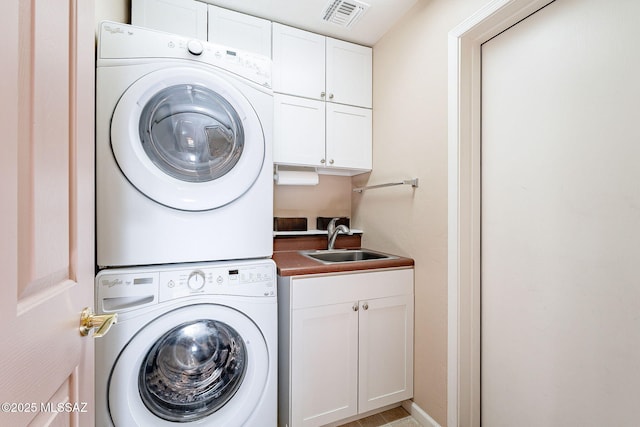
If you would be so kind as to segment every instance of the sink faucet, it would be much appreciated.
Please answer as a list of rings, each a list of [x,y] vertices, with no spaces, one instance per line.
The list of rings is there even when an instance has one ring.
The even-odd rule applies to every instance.
[[[339,218],[333,218],[329,223],[327,227],[328,237],[328,250],[333,250],[335,242],[337,235],[341,232],[346,233],[344,234],[350,233],[350,229],[345,225],[342,224],[337,226],[335,224]]]

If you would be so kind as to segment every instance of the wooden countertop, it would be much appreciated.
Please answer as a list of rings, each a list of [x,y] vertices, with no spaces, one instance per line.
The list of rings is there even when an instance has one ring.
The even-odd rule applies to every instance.
[[[291,276],[326,273],[368,270],[373,269],[388,268],[409,267],[414,265],[414,260],[410,258],[400,257],[394,255],[394,259],[373,260],[350,262],[326,264],[317,261],[300,254],[298,250],[291,250],[274,252],[272,259],[274,260],[277,266],[277,274],[281,276]]]

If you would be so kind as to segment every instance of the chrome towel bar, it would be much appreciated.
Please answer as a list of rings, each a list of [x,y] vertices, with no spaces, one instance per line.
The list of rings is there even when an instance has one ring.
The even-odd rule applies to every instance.
[[[418,178],[414,178],[409,180],[404,180],[400,182],[394,182],[381,184],[355,188],[351,191],[361,193],[366,190],[379,188],[386,187],[402,185],[410,185],[414,188],[418,188]]]

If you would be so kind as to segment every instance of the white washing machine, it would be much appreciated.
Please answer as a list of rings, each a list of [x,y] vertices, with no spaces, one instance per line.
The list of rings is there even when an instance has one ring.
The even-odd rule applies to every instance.
[[[223,262],[103,270],[96,276],[96,308],[101,313],[118,313],[118,320],[105,336],[96,340],[96,425],[100,427],[171,426],[244,427],[275,427],[277,423],[277,308],[275,264],[270,260],[246,260],[231,263]]]
[[[96,185],[97,261],[99,267],[127,266],[268,257],[272,254],[273,177],[272,149],[273,95],[271,89],[271,63],[268,58],[170,34],[113,22],[102,22],[99,35],[96,76]]]

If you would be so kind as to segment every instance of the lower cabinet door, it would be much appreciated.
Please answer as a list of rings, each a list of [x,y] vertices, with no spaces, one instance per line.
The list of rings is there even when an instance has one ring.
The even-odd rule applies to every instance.
[[[359,412],[362,413],[413,397],[413,295],[402,295],[397,296],[360,301],[359,318]]]
[[[292,426],[301,427],[316,427],[352,416],[357,413],[358,371],[358,303],[354,302],[292,310],[291,391]]]

